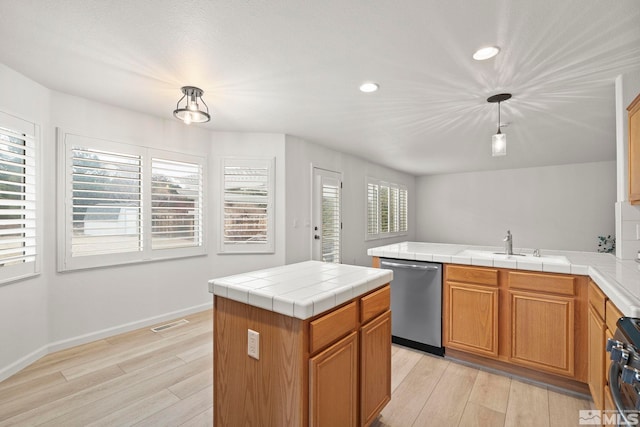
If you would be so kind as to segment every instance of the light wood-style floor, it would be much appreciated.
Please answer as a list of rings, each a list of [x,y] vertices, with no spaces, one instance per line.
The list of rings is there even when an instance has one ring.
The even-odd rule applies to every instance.
[[[9,426],[210,426],[213,418],[212,359],[212,310],[186,317],[190,323],[155,334],[146,328],[48,355],[0,384],[0,427]],[[373,427],[404,426],[578,426],[578,410],[591,408],[590,402],[572,397],[506,377],[471,368],[448,360],[394,345],[392,363],[392,399]]]

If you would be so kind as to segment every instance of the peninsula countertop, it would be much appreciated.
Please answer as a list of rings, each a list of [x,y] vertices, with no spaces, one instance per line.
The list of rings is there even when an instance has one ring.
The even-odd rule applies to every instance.
[[[388,283],[393,279],[393,271],[387,270],[342,264],[326,263],[318,261],[307,261],[299,263],[281,266],[209,280],[209,291],[215,295],[223,297],[268,310],[304,320],[324,312],[352,299],[356,298]]]
[[[451,244],[418,242],[404,242],[369,249],[367,253],[372,256],[401,259],[427,261],[456,264],[472,265],[514,269],[590,276],[593,280],[614,304],[627,316],[640,317],[640,264],[632,260],[620,260],[611,254],[573,251],[540,250],[543,255],[562,256],[567,258],[569,264],[550,263],[546,264],[535,257],[529,256],[525,257],[507,256],[496,259],[480,256],[475,257],[465,256],[462,252],[479,251],[491,251],[500,252],[505,248]],[[525,253],[531,255],[534,249],[514,249],[514,253]]]

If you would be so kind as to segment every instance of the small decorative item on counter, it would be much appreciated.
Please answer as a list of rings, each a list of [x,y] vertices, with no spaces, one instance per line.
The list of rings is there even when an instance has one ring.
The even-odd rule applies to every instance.
[[[614,253],[615,251],[615,236],[607,235],[606,237],[604,236],[598,236],[598,252],[603,253]]]

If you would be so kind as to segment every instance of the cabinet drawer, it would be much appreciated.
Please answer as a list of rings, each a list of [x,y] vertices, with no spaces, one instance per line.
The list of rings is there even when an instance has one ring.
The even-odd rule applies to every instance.
[[[605,313],[607,328],[614,333],[617,328],[616,323],[619,318],[624,316],[611,301],[607,299],[606,304],[606,308]]]
[[[564,295],[575,295],[575,278],[570,276],[516,272],[509,272],[508,277],[508,284],[509,288],[540,292],[545,293],[552,293]]]
[[[605,314],[606,296],[593,281],[589,280],[588,293],[588,300],[591,307],[593,307],[594,311],[599,315],[601,319],[605,319]]]
[[[446,280],[467,283],[494,286],[498,286],[498,270],[487,268],[479,268],[462,266],[446,265]]]
[[[358,324],[356,300],[319,318],[310,322],[310,334],[309,339],[310,353],[314,353],[348,334],[356,329]]]
[[[390,286],[386,284],[386,286],[361,298],[361,322],[365,323],[382,313],[388,310],[390,306]]]

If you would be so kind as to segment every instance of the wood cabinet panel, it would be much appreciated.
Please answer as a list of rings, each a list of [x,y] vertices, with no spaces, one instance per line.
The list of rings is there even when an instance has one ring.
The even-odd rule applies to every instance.
[[[310,426],[356,426],[358,414],[358,332],[353,332],[345,338],[309,360],[310,372],[310,391],[309,400]]]
[[[604,402],[605,372],[605,335],[606,325],[603,320],[594,308],[591,305],[588,310],[588,334],[589,338],[588,343],[588,383],[594,403],[596,408],[601,410],[604,409]]]
[[[498,289],[490,287],[447,282],[446,287],[445,322],[445,347],[449,347],[472,352],[486,356],[497,357],[498,353]]]
[[[355,330],[358,326],[358,308],[357,301],[354,301],[334,311],[310,322],[310,353],[314,353],[329,345],[342,337]]]
[[[589,279],[588,292],[588,297],[589,305],[593,307],[593,308],[601,319],[605,320],[605,308],[607,299],[605,295],[593,281]]]
[[[574,332],[575,325],[574,314],[574,302],[572,298],[529,293],[510,290],[511,314],[511,346],[510,361],[519,364],[548,372],[571,376],[574,374],[574,353],[575,349]]]
[[[453,281],[465,283],[476,284],[491,286],[498,286],[498,270],[489,268],[480,268],[464,266],[451,265],[447,265],[445,271],[446,276],[445,281]]]
[[[390,286],[388,285],[361,298],[361,307],[360,311],[361,315],[361,322],[365,323],[382,313],[390,309]]]
[[[361,328],[361,352],[360,409],[361,407],[360,423],[363,427],[371,424],[391,398],[391,312],[388,311]]]
[[[622,312],[609,300],[606,301],[605,316],[605,321],[608,329],[614,332],[617,328],[616,324],[618,319],[623,316]]]
[[[509,288],[513,289],[528,290],[536,292],[552,293],[566,295],[575,295],[575,278],[571,276],[548,274],[543,274],[524,272],[515,272],[511,271],[508,275],[508,282]]]
[[[632,205],[640,204],[640,93],[628,107],[628,136],[629,140],[628,144],[629,150],[629,200]]]

